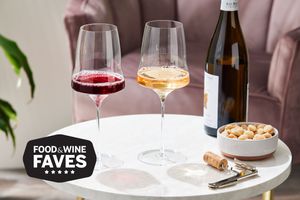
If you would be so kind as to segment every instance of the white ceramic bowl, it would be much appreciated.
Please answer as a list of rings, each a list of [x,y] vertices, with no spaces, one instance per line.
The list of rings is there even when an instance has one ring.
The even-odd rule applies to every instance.
[[[236,158],[242,160],[259,160],[264,159],[271,156],[275,151],[277,147],[278,139],[278,131],[275,127],[274,130],[274,135],[270,138],[265,139],[261,140],[241,140],[229,138],[226,137],[221,134],[227,124],[218,129],[217,132],[217,139],[219,148],[223,155],[228,156],[226,157]],[[252,124],[258,124],[260,123],[252,122],[238,122],[234,123],[231,124],[235,124],[240,125],[245,124],[247,125]]]

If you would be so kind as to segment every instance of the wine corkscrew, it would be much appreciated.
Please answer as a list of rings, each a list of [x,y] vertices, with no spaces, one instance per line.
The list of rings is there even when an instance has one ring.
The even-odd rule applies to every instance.
[[[208,163],[211,166],[220,170],[227,170],[231,171],[234,175],[228,178],[223,179],[216,182],[210,183],[208,183],[208,187],[212,188],[213,189],[217,189],[226,187],[237,184],[239,181],[244,179],[258,175],[258,170],[253,166],[243,162],[237,159],[234,159],[234,166],[230,167],[227,160],[211,152],[206,152],[203,157],[204,161]]]

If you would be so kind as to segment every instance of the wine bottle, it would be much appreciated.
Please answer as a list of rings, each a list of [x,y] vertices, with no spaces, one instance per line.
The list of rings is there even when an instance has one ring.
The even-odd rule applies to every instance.
[[[248,93],[248,58],[247,51],[238,16],[238,5],[237,0],[221,0],[221,6],[219,18],[217,25],[209,46],[205,68],[204,87],[204,127],[207,134],[214,136],[217,134],[217,128],[225,124],[240,121],[247,121]]]

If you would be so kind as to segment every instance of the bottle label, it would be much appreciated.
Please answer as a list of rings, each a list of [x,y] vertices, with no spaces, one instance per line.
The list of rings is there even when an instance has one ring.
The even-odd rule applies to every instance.
[[[209,127],[214,128],[218,128],[218,109],[219,81],[219,77],[215,75],[210,74],[206,72],[205,71],[204,82],[204,102],[203,100],[204,106],[204,124]]]
[[[221,0],[221,7],[220,9],[224,11],[234,11],[238,10],[238,0]]]

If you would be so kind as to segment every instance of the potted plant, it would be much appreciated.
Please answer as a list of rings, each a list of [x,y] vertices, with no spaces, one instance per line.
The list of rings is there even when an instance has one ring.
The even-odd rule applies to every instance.
[[[16,42],[7,38],[0,34],[0,46],[3,50],[4,54],[8,60],[11,64],[14,71],[17,76],[20,76],[20,73],[22,69],[23,69],[28,79],[30,85],[31,91],[31,98],[33,98],[34,97],[35,85],[32,72],[29,64],[25,55],[20,49],[16,43]],[[5,133],[6,137],[11,138],[14,148],[16,145],[16,141],[13,127],[11,122],[16,121],[17,117],[17,113],[16,112],[10,103],[0,98],[0,132],[1,132]]]

